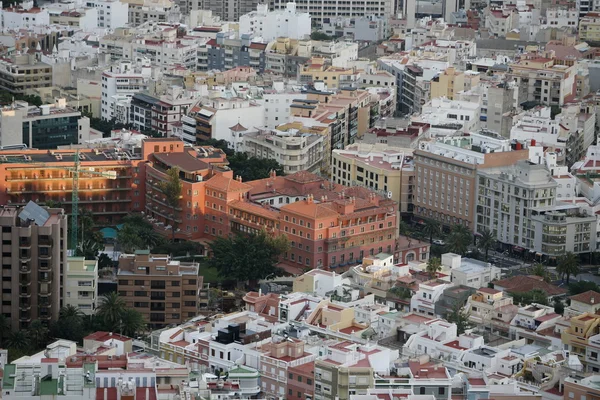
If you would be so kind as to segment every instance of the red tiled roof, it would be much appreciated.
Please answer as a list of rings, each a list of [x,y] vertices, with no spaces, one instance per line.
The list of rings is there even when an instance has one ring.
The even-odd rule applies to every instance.
[[[102,331],[98,331],[98,332],[93,333],[85,337],[84,336],[84,340],[91,340],[104,342],[108,340],[117,340],[125,342],[133,339],[130,338],[116,333]]]
[[[597,292],[592,290],[587,291],[570,297],[571,300],[574,300],[578,302],[587,304],[591,305],[596,304],[600,302],[600,293]]]
[[[508,292],[521,293],[528,292],[534,289],[540,289],[547,293],[550,296],[565,294],[567,290],[548,283],[544,282],[542,278],[537,276],[533,276],[515,276],[494,282],[495,286],[503,287]]]

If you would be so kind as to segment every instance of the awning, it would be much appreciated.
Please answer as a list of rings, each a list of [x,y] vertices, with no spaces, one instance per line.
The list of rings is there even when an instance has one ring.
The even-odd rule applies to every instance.
[[[513,250],[520,251],[524,251],[525,249],[523,247],[517,246],[513,246]]]

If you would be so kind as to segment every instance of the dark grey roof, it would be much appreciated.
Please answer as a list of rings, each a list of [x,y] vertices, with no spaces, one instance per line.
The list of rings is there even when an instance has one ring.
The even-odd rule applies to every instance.
[[[477,49],[487,49],[510,50],[515,50],[521,47],[525,47],[531,45],[540,45],[540,42],[530,41],[514,40],[510,40],[500,39],[494,38],[496,39],[479,39],[475,41]]]
[[[19,214],[19,218],[24,222],[33,220],[37,226],[42,226],[46,223],[50,216],[47,210],[38,205],[32,201],[29,202],[22,210]]]

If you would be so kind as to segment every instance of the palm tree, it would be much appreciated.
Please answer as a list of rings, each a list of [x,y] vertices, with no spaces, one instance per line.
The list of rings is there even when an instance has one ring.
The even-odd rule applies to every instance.
[[[428,261],[426,268],[426,271],[429,275],[431,279],[436,278],[437,276],[438,271],[441,271],[442,267],[441,266],[441,262],[440,258],[436,257],[431,257]]]
[[[456,254],[463,255],[467,252],[468,248],[468,244],[464,237],[461,233],[457,232],[451,232],[449,236],[447,237],[446,242],[446,248],[448,252],[451,252]]]
[[[59,319],[76,318],[82,320],[84,315],[79,309],[72,305],[67,305],[63,307],[62,307],[59,312]]]
[[[13,350],[20,352],[25,352],[29,349],[30,345],[30,339],[26,330],[17,330],[10,333],[6,341],[6,347]]]
[[[30,325],[27,331],[31,344],[35,349],[39,349],[43,347],[47,344],[49,332],[48,328],[39,320],[34,320]]]
[[[427,236],[428,234],[430,243],[431,245],[433,242],[433,237],[434,235],[439,233],[440,231],[441,226],[439,222],[432,219],[427,219],[425,222],[425,226],[423,227],[423,231]]]
[[[488,255],[489,249],[493,247],[495,243],[496,240],[492,231],[485,229],[480,234],[477,244],[478,244],[478,248],[484,251],[485,256],[485,260],[487,263],[488,259]]]
[[[104,323],[107,330],[116,331],[121,324],[121,320],[126,308],[125,301],[115,292],[111,292],[102,296],[96,314]]]
[[[157,246],[163,242],[163,238],[158,232],[151,228],[149,229],[142,229],[138,231],[138,235],[144,245],[147,249],[151,249]]]
[[[537,276],[542,277],[545,282],[549,282],[550,280],[549,274],[547,268],[541,263],[535,263],[532,268],[532,274]]]
[[[557,272],[562,276],[566,276],[566,282],[568,286],[570,278],[571,275],[576,276],[579,272],[579,261],[578,256],[571,252],[567,252],[559,258],[557,266]]]
[[[121,317],[122,327],[122,334],[133,338],[137,337],[137,334],[142,331],[146,328],[147,324],[142,314],[138,311],[134,309],[126,309],[123,313]]]

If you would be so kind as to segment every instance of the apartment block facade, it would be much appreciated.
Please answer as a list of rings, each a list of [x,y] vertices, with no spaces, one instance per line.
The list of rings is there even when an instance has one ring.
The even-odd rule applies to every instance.
[[[536,207],[544,207],[551,206],[555,203],[557,185],[552,176],[545,166],[532,163],[526,160],[522,160],[512,165],[497,169],[481,169],[477,170],[476,226],[475,231],[481,233],[487,230],[491,231],[498,242],[508,246],[514,246],[526,249],[532,249],[537,238],[531,218],[533,211]]]
[[[77,257],[73,256],[67,258],[67,264],[63,302],[64,306],[70,305],[76,308],[86,315],[94,315],[97,306],[98,296],[98,264],[97,260],[87,260],[83,257]]]
[[[338,0],[327,0],[321,3],[316,3],[309,0],[298,0],[296,3],[296,8],[298,12],[305,12],[310,14],[314,23],[321,24],[337,17],[358,17],[372,15],[379,17],[385,17],[395,14],[396,10],[396,3],[392,0],[380,0],[364,3],[349,3]],[[280,0],[271,0],[269,3],[269,9],[281,10],[286,8],[286,1]]]
[[[15,94],[25,94],[28,89],[42,88],[52,86],[52,65],[44,63],[31,54],[14,55],[13,57],[0,60],[0,89]]]
[[[455,224],[461,224],[475,232],[475,208],[477,200],[477,171],[482,168],[496,166],[511,165],[519,160],[528,158],[528,150],[511,151],[506,147],[496,149],[501,151],[483,153],[465,148],[466,143],[460,143],[465,138],[458,138],[437,142],[428,145],[424,143],[414,153],[416,184],[416,196],[413,200],[415,205],[415,218],[429,218],[439,221],[444,227],[450,227]],[[499,146],[506,146],[503,140],[499,140]]]
[[[202,287],[203,277],[198,275],[198,263],[185,263],[172,259],[167,255],[150,254],[149,251],[136,251],[136,254],[122,254],[119,259],[119,267],[117,275],[119,295],[124,298],[126,306],[140,311],[151,326],[159,328],[171,324],[180,324],[186,319],[197,315],[197,302],[199,291]]]
[[[32,321],[39,320],[47,326],[58,318],[59,309],[63,306],[63,294],[67,265],[67,218],[62,209],[43,208],[30,201],[26,206],[21,208],[6,206],[0,209],[0,225],[2,229],[2,303],[0,310],[8,319],[13,330],[26,330]]]

